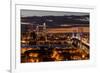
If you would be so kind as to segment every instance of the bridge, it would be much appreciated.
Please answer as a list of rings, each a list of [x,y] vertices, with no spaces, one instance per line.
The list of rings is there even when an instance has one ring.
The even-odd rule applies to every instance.
[[[88,42],[87,44],[87,42],[76,37],[75,37],[73,38],[72,39],[74,44],[78,45],[77,46],[88,54],[89,54],[89,48],[90,46]],[[76,41],[77,41],[77,42],[76,43]]]

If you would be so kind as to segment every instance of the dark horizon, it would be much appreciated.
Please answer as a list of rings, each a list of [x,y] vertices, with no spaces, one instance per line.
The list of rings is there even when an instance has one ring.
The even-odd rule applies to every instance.
[[[43,24],[44,22],[50,26],[51,24],[51,26],[55,25],[56,27],[56,25],[67,24],[89,24],[89,15],[85,15],[79,16],[72,15],[70,16],[33,16],[25,17],[21,17],[21,22],[35,24]]]

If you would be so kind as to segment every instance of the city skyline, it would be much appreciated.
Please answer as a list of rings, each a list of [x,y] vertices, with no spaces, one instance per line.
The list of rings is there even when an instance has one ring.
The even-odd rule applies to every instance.
[[[59,61],[63,61],[80,60],[89,60],[90,58],[90,44],[89,46],[90,38],[90,28],[89,23],[90,25],[89,17],[90,17],[89,13],[71,12],[61,12],[51,11],[27,10],[21,10],[21,30],[21,37],[20,41],[21,45],[21,54],[20,52],[21,59],[21,63],[27,63],[32,62],[30,63],[39,62]]]

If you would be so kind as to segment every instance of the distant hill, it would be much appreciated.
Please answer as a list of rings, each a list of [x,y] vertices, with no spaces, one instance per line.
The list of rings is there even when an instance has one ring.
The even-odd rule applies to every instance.
[[[66,24],[74,25],[75,24],[85,24],[83,25],[88,24],[89,24],[89,15],[78,16],[72,15],[70,16],[35,16],[25,17],[21,17],[21,22],[25,22],[30,23],[34,25],[38,24],[41,25],[45,22],[47,26],[58,26],[63,24],[67,25]]]

